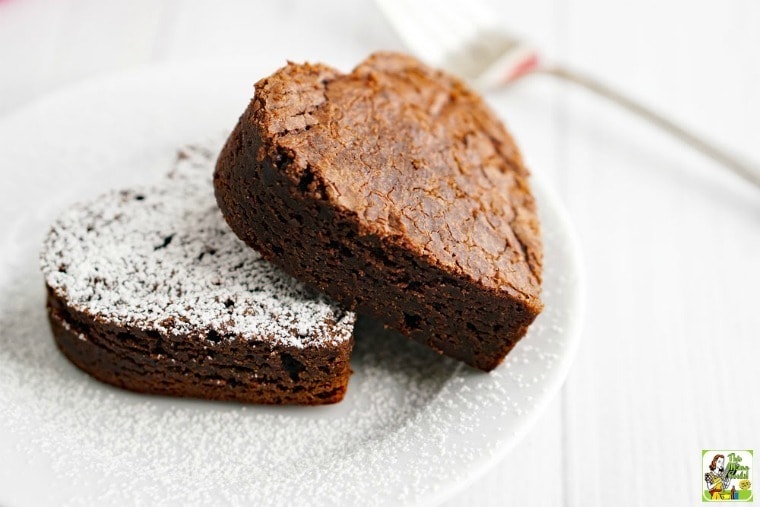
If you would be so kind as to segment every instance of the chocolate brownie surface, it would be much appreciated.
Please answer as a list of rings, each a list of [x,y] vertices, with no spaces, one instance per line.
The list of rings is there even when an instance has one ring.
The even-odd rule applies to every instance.
[[[216,205],[211,184],[214,156],[218,143],[180,150],[175,169],[163,183],[153,187],[109,193],[88,203],[73,206],[56,221],[44,244],[42,267],[48,289],[48,314],[59,349],[77,366],[101,381],[140,392],[262,403],[324,404],[342,400],[347,385],[355,316],[278,269],[242,243],[227,227]]]
[[[232,230],[265,258],[359,312],[366,313],[445,354],[487,371],[498,365],[542,309],[540,294],[542,260],[540,229],[528,181],[529,174],[514,143],[494,113],[460,81],[402,54],[380,53],[370,57],[347,75],[321,64],[290,64],[257,83],[255,95],[227,142],[216,165],[215,184],[217,200]]]

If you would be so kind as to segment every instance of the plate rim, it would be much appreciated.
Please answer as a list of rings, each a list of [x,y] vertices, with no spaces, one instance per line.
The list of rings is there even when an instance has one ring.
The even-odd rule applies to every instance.
[[[531,189],[539,188],[542,196],[552,203],[553,209],[562,226],[568,241],[568,254],[577,270],[576,286],[577,314],[570,329],[566,334],[570,337],[566,351],[557,367],[560,371],[549,384],[546,396],[542,397],[538,405],[525,417],[525,421],[514,434],[512,438],[500,443],[499,447],[488,457],[472,467],[467,477],[449,488],[441,488],[445,494],[433,494],[431,500],[416,504],[416,507],[436,506],[465,490],[505,458],[509,451],[522,441],[535,425],[540,417],[544,415],[548,407],[557,397],[566,382],[579,350],[586,311],[586,270],[579,238],[566,209],[554,188],[548,185],[545,177],[531,173]],[[539,181],[538,185],[533,185],[533,181]]]
[[[437,505],[465,490],[503,459],[517,444],[523,440],[559,393],[566,381],[579,349],[585,316],[587,299],[586,272],[579,238],[568,212],[554,187],[549,184],[546,177],[531,171],[531,186],[533,191],[540,194],[539,202],[550,208],[557,218],[566,242],[565,255],[576,271],[574,278],[574,299],[576,307],[571,324],[562,332],[566,337],[566,346],[559,362],[554,365],[556,372],[546,384],[546,392],[528,413],[521,416],[521,422],[514,433],[500,440],[488,457],[479,459],[465,469],[461,480],[442,486],[428,494],[408,501],[406,505]],[[0,129],[9,127],[14,123],[51,105],[80,96],[89,90],[116,85],[126,80],[145,80],[165,78],[169,75],[194,73],[201,69],[219,69],[240,71],[253,65],[235,59],[221,60],[199,59],[155,63],[83,79],[53,90],[6,112],[0,118]],[[3,255],[0,259],[4,265],[6,260]],[[503,115],[497,112],[498,117],[503,120]],[[254,68],[264,67],[259,63]]]

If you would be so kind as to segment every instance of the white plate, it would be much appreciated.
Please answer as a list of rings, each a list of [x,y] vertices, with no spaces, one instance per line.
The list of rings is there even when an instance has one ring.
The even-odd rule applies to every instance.
[[[153,68],[88,83],[52,96],[0,121],[0,218],[0,505],[120,505],[126,502],[149,504],[307,504],[314,505],[433,504],[459,490],[490,466],[524,435],[564,380],[577,345],[583,296],[579,257],[568,220],[558,200],[535,177],[533,182],[544,230],[545,260],[544,312],[502,366],[489,374],[474,371],[395,335],[383,336],[378,330],[358,335],[348,394],[342,404],[326,407],[262,407],[137,395],[96,382],[70,364],[56,351],[46,322],[43,282],[37,268],[38,246],[52,218],[66,203],[89,198],[102,190],[161,178],[179,145],[231,128],[251,97],[253,81],[271,71],[273,67],[199,65]]]

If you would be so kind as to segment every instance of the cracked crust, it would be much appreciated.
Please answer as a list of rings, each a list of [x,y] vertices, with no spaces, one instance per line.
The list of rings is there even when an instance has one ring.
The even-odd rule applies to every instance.
[[[217,199],[232,230],[269,260],[360,312],[371,314],[405,334],[440,351],[486,370],[496,367],[541,310],[540,291],[542,264],[540,230],[528,181],[529,174],[511,137],[482,100],[457,80],[402,54],[376,53],[346,75],[324,65],[291,64],[256,84],[256,94],[228,141],[218,161],[215,182]]]

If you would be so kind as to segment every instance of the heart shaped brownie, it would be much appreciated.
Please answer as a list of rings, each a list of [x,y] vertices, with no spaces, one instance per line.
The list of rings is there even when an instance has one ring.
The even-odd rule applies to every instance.
[[[45,241],[41,261],[48,292],[48,316],[58,347],[75,365],[101,381],[139,392],[271,404],[325,404],[342,400],[350,374],[349,359],[353,343],[354,315],[281,271],[246,246],[227,227],[214,201],[210,177],[221,140],[212,143],[182,148],[170,177],[153,186],[110,192],[86,203],[74,205],[57,219]]]
[[[498,365],[541,311],[540,291],[542,264],[540,228],[521,155],[503,125],[482,99],[457,79],[403,54],[380,53],[372,55],[347,75],[321,64],[290,64],[257,83],[255,95],[226,144],[218,160],[215,175],[215,196],[228,223],[240,238],[286,272],[319,289],[356,311],[371,315],[413,339],[485,371]]]

